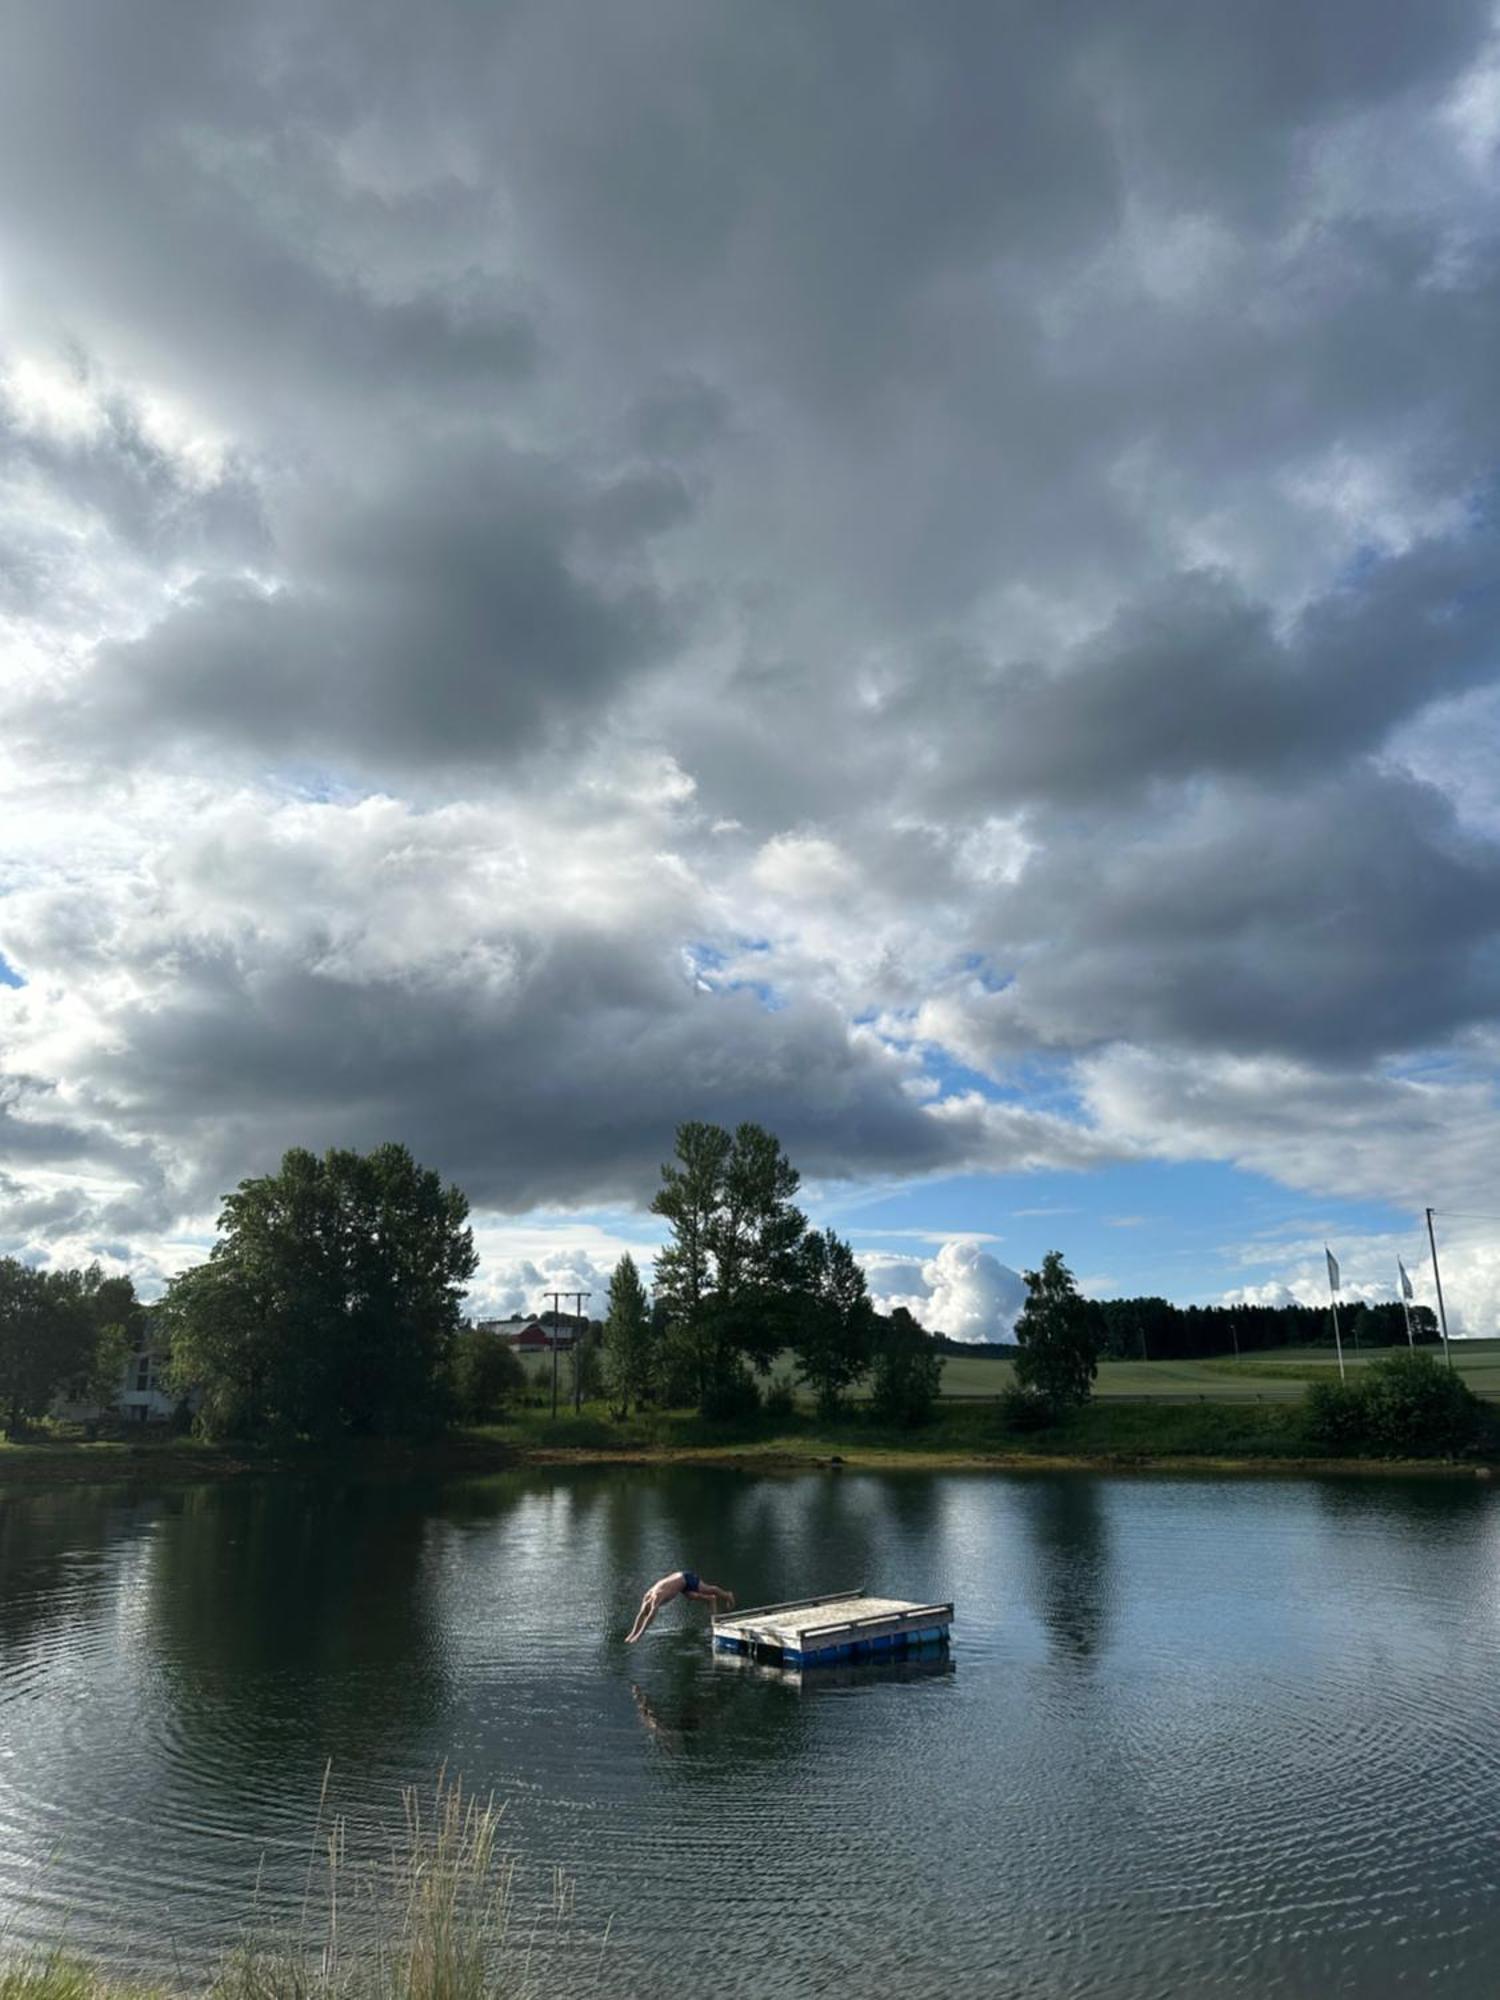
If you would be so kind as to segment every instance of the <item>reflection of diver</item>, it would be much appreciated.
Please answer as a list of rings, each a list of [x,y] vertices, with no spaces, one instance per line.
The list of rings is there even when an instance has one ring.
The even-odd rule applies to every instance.
[[[631,1690],[640,1719],[652,1736],[665,1749],[678,1752],[685,1747],[685,1737],[701,1727],[702,1714],[692,1705],[684,1706],[676,1722],[666,1720],[658,1707],[637,1683],[632,1683]]]

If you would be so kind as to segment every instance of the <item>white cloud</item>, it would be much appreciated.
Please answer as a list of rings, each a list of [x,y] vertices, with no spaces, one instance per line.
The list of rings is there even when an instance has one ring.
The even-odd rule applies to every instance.
[[[871,1294],[880,1310],[890,1312],[903,1305],[928,1328],[964,1342],[1008,1342],[1027,1295],[1023,1278],[983,1248],[981,1239],[964,1237],[946,1241],[936,1256],[918,1265],[876,1255],[864,1259]]]

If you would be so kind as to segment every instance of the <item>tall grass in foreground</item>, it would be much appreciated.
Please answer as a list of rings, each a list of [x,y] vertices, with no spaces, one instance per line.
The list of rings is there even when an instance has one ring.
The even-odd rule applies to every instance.
[[[574,1931],[573,1883],[560,1871],[553,1871],[548,1895],[527,1909],[519,1903],[514,1855],[498,1847],[501,1811],[491,1799],[480,1802],[443,1773],[428,1802],[414,1787],[401,1791],[404,1823],[399,1841],[383,1859],[350,1864],[346,1822],[340,1817],[325,1825],[327,1776],[319,1808],[315,1850],[298,1921],[290,1928],[264,1925],[254,1913],[202,1993],[204,2000],[536,2000],[543,1987],[556,1991],[560,1956],[568,1958],[570,1994],[597,1988],[605,1939],[591,1946]],[[0,1965],[0,2000],[169,2000],[162,1990],[107,1978],[59,1947]]]

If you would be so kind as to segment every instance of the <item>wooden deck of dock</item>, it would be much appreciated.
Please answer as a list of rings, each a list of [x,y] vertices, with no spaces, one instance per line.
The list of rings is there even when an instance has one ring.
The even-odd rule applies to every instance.
[[[860,1589],[735,1612],[713,1619],[713,1641],[717,1648],[746,1654],[772,1664],[798,1667],[864,1658],[946,1643],[954,1613],[953,1603],[924,1603],[873,1596]]]

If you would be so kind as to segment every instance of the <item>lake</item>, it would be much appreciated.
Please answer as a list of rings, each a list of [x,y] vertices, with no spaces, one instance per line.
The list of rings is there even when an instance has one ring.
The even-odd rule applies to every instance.
[[[1500,1498],[1478,1483],[824,1472],[783,1476],[672,1468],[528,1470],[461,1484],[328,1484],[288,1478],[153,1492],[74,1488],[0,1499],[0,1920],[14,1941],[67,1935],[112,1967],[191,1984],[250,1913],[295,1918],[307,1882],[325,1768],[353,1850],[401,1824],[400,1788],[448,1771],[501,1800],[522,1901],[546,1899],[555,1867],[576,1878],[575,1947],[556,1960],[551,1990],[807,1995],[861,1990],[1142,2000],[1175,1994],[1492,1996],[1500,1959]],[[672,1605],[637,1648],[621,1643],[644,1582],[686,1562],[755,1604],[862,1584],[893,1595],[956,1600],[953,1648],[934,1668],[832,1670],[800,1680],[711,1653],[702,1608]]]

